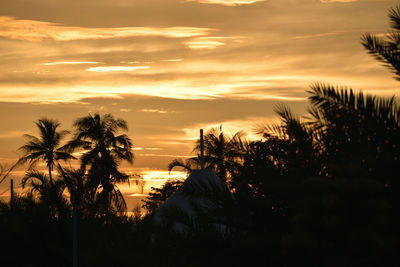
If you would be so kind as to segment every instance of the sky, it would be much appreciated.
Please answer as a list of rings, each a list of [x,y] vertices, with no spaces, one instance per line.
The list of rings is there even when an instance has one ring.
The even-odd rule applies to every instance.
[[[90,113],[110,114],[127,120],[136,158],[133,166],[124,166],[127,170],[152,177],[165,178],[168,163],[175,158],[190,156],[200,128],[208,129],[221,125],[228,134],[243,130],[252,138],[256,138],[255,131],[259,125],[276,121],[274,106],[284,104],[300,115],[306,114],[309,85],[318,82],[350,87],[381,96],[397,95],[397,83],[390,72],[366,53],[359,40],[365,32],[382,35],[391,29],[386,10],[397,5],[397,1],[385,0],[149,0],[142,1],[126,0],[0,0],[0,162],[4,164],[14,162],[19,155],[17,150],[24,142],[23,134],[37,134],[34,122],[43,117],[59,120],[62,129],[72,130],[73,121]]]

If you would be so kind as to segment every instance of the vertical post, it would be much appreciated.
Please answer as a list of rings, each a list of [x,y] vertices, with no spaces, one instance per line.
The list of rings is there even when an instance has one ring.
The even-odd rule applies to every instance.
[[[73,207],[72,222],[73,234],[72,232],[73,246],[73,267],[78,267],[78,232],[77,211],[75,203],[73,203]]]
[[[204,148],[203,133],[203,129],[200,129],[200,145],[201,159],[200,157],[201,165],[201,170],[204,170]]]
[[[12,210],[14,203],[14,196],[13,183],[13,179],[10,179],[10,207]]]

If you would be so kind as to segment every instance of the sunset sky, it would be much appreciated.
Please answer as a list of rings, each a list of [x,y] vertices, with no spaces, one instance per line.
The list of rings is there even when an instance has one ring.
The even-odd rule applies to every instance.
[[[360,37],[367,32],[382,35],[389,30],[388,9],[397,5],[398,1],[386,0],[167,0],[80,0],[0,0],[0,162],[5,163],[18,159],[17,148],[24,144],[23,133],[37,134],[34,123],[38,118],[45,117],[60,120],[62,129],[71,129],[74,120],[90,113],[110,113],[127,121],[135,149],[136,158],[133,171],[165,171],[169,162],[176,157],[189,156],[200,128],[208,129],[220,125],[228,132],[243,130],[252,135],[256,126],[274,119],[273,107],[279,103],[288,105],[294,111],[304,115],[306,108],[307,88],[314,82],[326,82],[360,89],[383,96],[397,94],[398,83],[393,79],[393,75],[367,54],[360,43]]]

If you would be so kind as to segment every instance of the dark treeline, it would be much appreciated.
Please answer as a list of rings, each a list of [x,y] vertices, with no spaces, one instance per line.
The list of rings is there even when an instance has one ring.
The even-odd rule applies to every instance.
[[[127,181],[129,177],[118,169],[122,161],[133,162],[132,143],[128,136],[117,132],[127,129],[126,122],[111,115],[90,115],[76,120],[70,140],[62,143],[67,132],[58,130],[59,122],[43,119],[36,122],[41,136],[26,136],[27,142],[20,150],[23,154],[17,164],[30,163],[21,186],[29,188],[28,193],[16,197],[14,203],[0,202],[0,230],[3,247],[1,257],[4,266],[72,266],[72,210],[76,209],[79,220],[79,266],[233,266],[252,265],[273,266],[397,266],[400,251],[400,108],[394,98],[381,98],[326,84],[314,83],[308,92],[310,106],[307,116],[301,118],[284,106],[277,107],[276,111],[281,119],[281,124],[259,127],[260,140],[247,141],[241,131],[229,137],[221,128],[209,130],[204,137],[204,167],[210,169],[226,184],[230,194],[218,194],[213,192],[207,196],[215,205],[196,222],[185,221],[191,232],[185,235],[171,231],[168,227],[153,224],[153,213],[182,185],[182,181],[169,181],[161,188],[153,190],[143,204],[147,216],[126,216],[126,203],[116,183]],[[369,53],[388,66],[400,80],[400,9],[391,9],[389,13],[393,29],[385,39],[367,34],[362,37],[362,43]],[[185,160],[177,159],[171,162],[169,169],[182,168],[189,173],[200,167],[200,140],[193,149],[197,156]],[[79,160],[81,166],[76,169],[64,167],[72,159]],[[48,173],[36,171],[35,164],[40,161],[46,164]],[[228,230],[222,234],[215,232],[214,224],[223,224]]]

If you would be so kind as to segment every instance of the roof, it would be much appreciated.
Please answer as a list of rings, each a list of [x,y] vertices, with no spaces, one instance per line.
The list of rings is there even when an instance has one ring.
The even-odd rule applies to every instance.
[[[188,234],[192,228],[193,229],[201,225],[202,216],[218,208],[218,204],[220,199],[227,196],[232,197],[224,182],[212,171],[207,169],[202,170],[194,170],[189,176],[178,190],[167,199],[167,201],[158,208],[154,215],[154,222],[161,225],[168,227],[177,232]],[[226,226],[219,224],[213,224],[220,231],[226,231]]]

